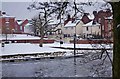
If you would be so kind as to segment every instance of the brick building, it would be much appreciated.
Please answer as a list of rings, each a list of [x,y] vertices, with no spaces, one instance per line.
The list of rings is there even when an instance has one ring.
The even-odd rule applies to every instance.
[[[25,25],[27,25],[29,23],[27,19],[25,20],[18,20],[16,21],[16,25],[18,28],[17,27],[17,32],[22,33],[24,33],[24,29]]]
[[[15,18],[15,16],[10,16],[5,13],[7,12],[4,12],[0,11],[0,22],[1,30],[2,34],[7,34],[20,33],[24,33],[24,28],[27,23],[28,25],[28,20],[27,19],[25,20],[21,20],[17,21]]]
[[[3,12],[0,11],[0,22],[2,33],[4,34],[9,33],[7,34],[15,32],[15,16],[9,16],[5,14],[7,13]]]
[[[93,13],[95,17],[93,20],[95,23],[97,22],[101,24],[101,36],[104,38],[111,38],[112,36],[112,27],[113,29],[112,25],[113,27],[113,22],[112,13],[110,9],[106,9],[108,10],[101,10],[97,12],[98,11],[94,11]]]
[[[108,39],[112,37],[112,28],[113,24],[112,19],[113,21],[112,17],[112,13],[110,9],[105,9],[107,10],[101,10],[97,12],[98,11],[93,11],[93,14],[91,14],[95,17],[92,17],[92,19],[88,16],[90,16],[89,13],[83,13],[85,14],[81,17],[79,18],[81,18],[80,21],[82,22],[84,23],[82,23],[76,26],[77,25],[73,26],[76,27],[78,26],[80,28],[77,28],[77,29],[79,33],[80,36],[80,34],[83,35],[87,36],[89,34],[94,35],[98,35],[102,38],[107,38],[105,39],[109,38]],[[71,16],[69,15],[67,20],[64,22],[64,24],[65,28],[67,24],[71,25],[73,24],[69,24],[71,20],[71,23],[74,23],[74,19],[69,17]],[[69,30],[65,29],[65,34],[67,31],[67,34],[74,33],[73,31],[72,33],[73,29],[67,29]],[[69,27],[69,28],[73,28],[73,27]]]

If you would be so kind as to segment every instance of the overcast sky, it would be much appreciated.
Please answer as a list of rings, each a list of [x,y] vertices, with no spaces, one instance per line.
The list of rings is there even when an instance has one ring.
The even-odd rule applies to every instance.
[[[38,1],[42,2],[43,1],[66,1],[64,0],[0,0],[0,1],[5,2],[25,2]],[[103,2],[103,0],[81,0],[77,0],[75,1],[83,2],[92,1]],[[104,0],[105,1],[106,1],[119,2],[120,0]],[[71,0],[67,0],[69,1]],[[72,0],[72,1],[73,1],[74,0]]]
[[[36,11],[31,11],[27,10],[27,8],[29,5],[30,4],[33,2],[30,2],[34,0],[29,0],[29,3],[28,1],[27,3],[28,0],[24,0],[24,2],[20,1],[22,2],[17,2],[19,0],[16,0],[16,2],[13,1],[15,0],[4,0],[2,3],[2,11],[5,11],[8,15],[15,16],[17,20],[18,19],[30,19],[35,16],[38,12]],[[99,10],[100,5],[95,5],[97,6],[85,7],[87,8],[86,12],[89,12],[95,10]],[[41,0],[44,1],[46,0]]]
[[[31,11],[27,10],[28,5],[29,7],[30,2],[3,2],[2,5],[2,10],[6,12],[8,15],[15,16],[17,20],[18,19],[29,19],[36,15],[38,13],[35,11]]]

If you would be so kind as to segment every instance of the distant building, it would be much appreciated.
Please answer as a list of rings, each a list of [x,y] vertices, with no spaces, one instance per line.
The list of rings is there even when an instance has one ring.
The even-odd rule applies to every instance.
[[[17,32],[21,33],[25,33],[25,26],[27,25],[28,28],[30,24],[28,24],[29,22],[27,19],[25,20],[17,20],[17,23],[18,27],[17,25],[18,29]]]
[[[74,35],[75,32],[76,34],[81,36],[85,38],[87,37],[87,38],[91,36],[91,37],[94,36],[99,36],[101,38],[112,38],[112,27],[113,29],[112,25],[113,27],[112,17],[112,13],[108,8],[107,10],[103,10],[96,12],[98,11],[93,11],[93,15],[89,15],[89,13],[83,13],[85,14],[81,17],[78,18],[81,18],[79,21],[74,19],[70,18],[70,14],[68,17],[68,18],[64,23],[64,29],[62,29],[62,31],[65,36],[66,37],[70,37]]]
[[[14,33],[15,31],[15,16],[8,16],[5,12],[1,12],[0,10],[0,21],[1,29],[3,34],[10,33]]]
[[[35,30],[35,28],[28,20],[28,23],[24,25],[24,33],[33,34],[34,34]]]
[[[93,13],[95,17],[93,20],[95,21],[93,22],[97,22],[101,24],[101,34],[102,38],[111,38],[112,36],[113,22],[112,13],[110,9],[106,9],[108,10],[101,10],[97,12],[98,11],[94,11]]]
[[[62,34],[62,26],[63,26],[63,21],[61,21],[61,23],[60,23],[60,20],[51,20],[50,23],[48,24],[48,30],[50,28],[51,30],[48,32],[48,35],[59,35]],[[51,28],[52,28],[52,29]]]
[[[80,20],[73,20],[75,21],[70,21],[66,24],[62,30],[62,31],[64,35],[64,37],[70,37],[74,35],[76,33],[78,35],[82,34],[82,28],[83,22]]]
[[[29,27],[28,24],[29,26],[28,22],[29,23],[27,19],[25,20],[17,20],[16,21],[15,16],[10,16],[7,14],[5,13],[7,12],[4,12],[0,11],[0,22],[2,33],[3,34],[7,34],[20,33],[24,33],[27,31],[23,31],[25,30],[25,25],[27,28]],[[27,25],[28,26],[26,26],[26,25]],[[27,32],[27,33],[28,33],[29,32]]]
[[[93,36],[100,36],[101,34],[101,28],[99,23],[92,24],[95,22],[92,21],[86,24],[82,25],[83,34],[85,38],[93,38]]]

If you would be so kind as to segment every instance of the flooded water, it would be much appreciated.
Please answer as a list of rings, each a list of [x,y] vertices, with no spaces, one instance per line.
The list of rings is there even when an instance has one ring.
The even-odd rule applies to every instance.
[[[41,60],[31,61],[15,62],[2,63],[2,76],[5,77],[40,77],[38,76],[43,77],[73,77],[77,76],[80,77],[93,76],[94,70],[91,70],[91,67],[93,67],[93,63],[98,63],[99,60],[89,63],[85,64],[81,64],[80,60],[83,58],[77,58],[75,63],[74,61],[74,58],[70,58],[68,59],[47,59]],[[111,74],[111,69],[107,69],[109,70],[106,72],[110,72],[106,74],[108,74],[109,77]],[[110,66],[109,62],[106,66],[107,68],[111,67]]]

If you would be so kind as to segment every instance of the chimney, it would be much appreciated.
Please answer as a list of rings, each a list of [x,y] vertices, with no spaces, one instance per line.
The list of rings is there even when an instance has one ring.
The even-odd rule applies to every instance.
[[[70,14],[67,15],[67,20],[70,20],[71,18]]]
[[[98,15],[97,11],[93,11],[93,13],[94,17],[93,22],[99,22],[98,19]]]
[[[97,14],[97,11],[93,11],[93,14],[96,18]]]
[[[2,12],[3,15],[6,15],[6,12]]]

